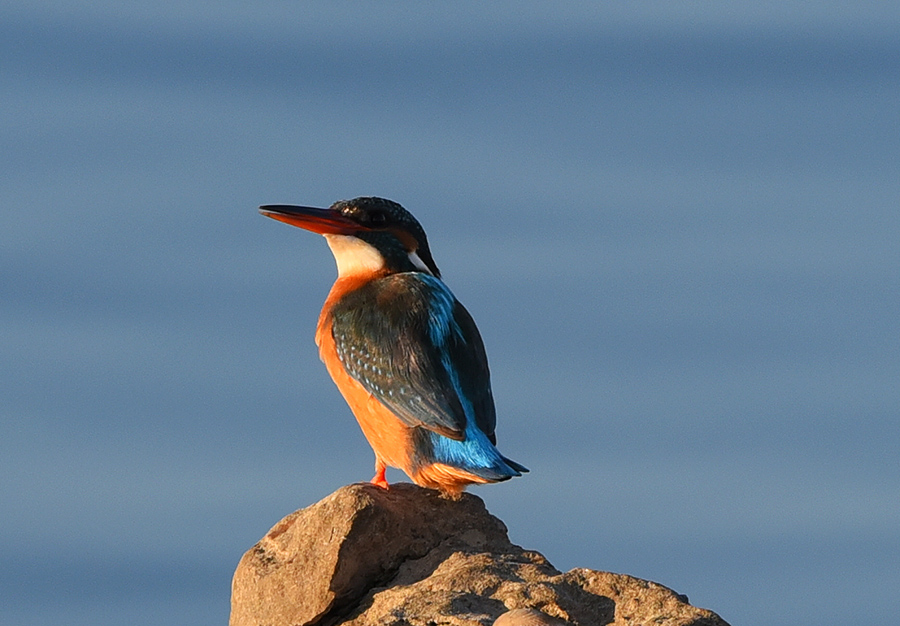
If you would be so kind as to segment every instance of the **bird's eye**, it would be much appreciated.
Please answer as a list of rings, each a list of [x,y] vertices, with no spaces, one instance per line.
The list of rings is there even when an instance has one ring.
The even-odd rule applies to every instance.
[[[388,220],[386,213],[379,211],[374,211],[369,213],[368,218],[369,223],[373,225],[384,225]]]

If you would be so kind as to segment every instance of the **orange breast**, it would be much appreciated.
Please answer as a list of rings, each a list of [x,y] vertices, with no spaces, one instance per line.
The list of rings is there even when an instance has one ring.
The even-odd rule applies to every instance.
[[[367,282],[368,278],[347,277],[337,280],[327,298],[320,317],[316,333],[316,340],[321,358],[335,383],[353,412],[365,436],[379,460],[390,466],[400,469],[412,476],[411,457],[411,428],[406,425],[374,397],[358,382],[347,373],[338,356],[332,333],[330,312],[334,303],[347,293]]]

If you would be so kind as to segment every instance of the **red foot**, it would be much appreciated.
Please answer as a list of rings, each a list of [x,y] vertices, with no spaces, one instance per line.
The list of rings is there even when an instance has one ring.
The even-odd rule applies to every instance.
[[[376,468],[376,472],[375,476],[371,479],[370,483],[384,489],[389,489],[389,484],[386,479],[385,476],[386,467],[377,463]]]

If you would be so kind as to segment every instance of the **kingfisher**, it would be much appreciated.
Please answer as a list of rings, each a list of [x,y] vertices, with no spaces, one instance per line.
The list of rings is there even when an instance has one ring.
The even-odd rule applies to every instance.
[[[468,485],[501,482],[529,470],[501,454],[496,447],[496,416],[484,343],[470,314],[443,282],[421,225],[401,204],[375,196],[336,202],[327,209],[288,205],[262,205],[259,210],[265,216],[323,235],[335,259],[338,276],[325,301],[317,325],[315,339],[321,360],[356,418],[375,455],[375,474],[370,482],[387,490],[386,467],[403,470],[414,483],[457,498]]]

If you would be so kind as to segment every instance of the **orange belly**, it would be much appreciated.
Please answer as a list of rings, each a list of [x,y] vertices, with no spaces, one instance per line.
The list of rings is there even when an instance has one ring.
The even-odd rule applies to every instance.
[[[347,374],[338,358],[332,343],[320,353],[330,374],[355,416],[366,438],[376,454],[377,459],[389,466],[401,469],[411,476],[411,428],[407,426],[380,402],[365,390],[363,386]]]
[[[337,281],[331,291],[323,308],[316,334],[316,340],[321,358],[335,383],[350,407],[378,460],[386,465],[400,469],[412,478],[413,472],[411,455],[412,449],[411,428],[405,424],[346,372],[338,356],[331,330],[331,320],[328,314],[334,302],[346,293],[359,286],[361,281],[345,278]]]

